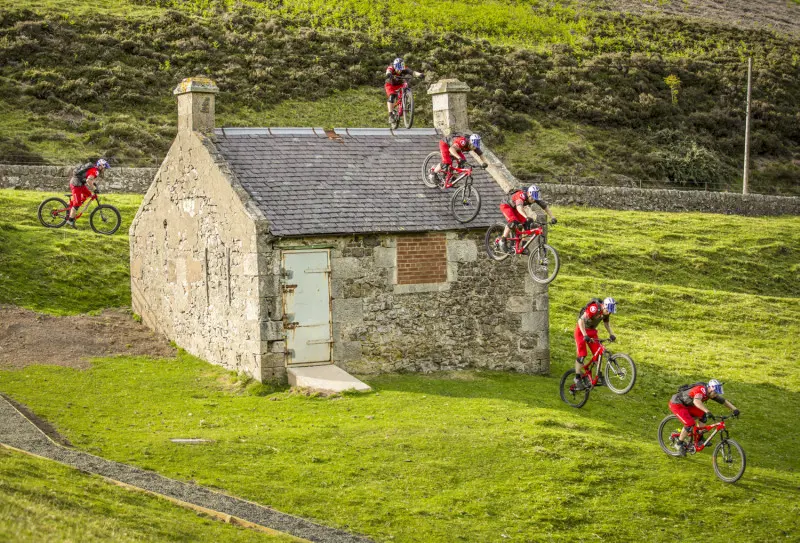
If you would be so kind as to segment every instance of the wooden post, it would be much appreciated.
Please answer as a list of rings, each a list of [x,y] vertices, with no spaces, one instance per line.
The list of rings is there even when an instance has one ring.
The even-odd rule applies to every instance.
[[[751,95],[752,71],[752,57],[748,57],[747,98],[746,115],[745,138],[744,158],[743,181],[742,194],[748,194],[749,169],[750,147],[749,149],[750,129],[750,117]]]

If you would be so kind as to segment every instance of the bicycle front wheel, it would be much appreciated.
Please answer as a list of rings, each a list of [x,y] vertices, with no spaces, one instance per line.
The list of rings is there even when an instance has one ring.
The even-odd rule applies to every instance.
[[[53,197],[45,200],[40,204],[37,213],[40,223],[47,228],[59,228],[65,224],[68,216],[68,204],[60,198]]]
[[[121,224],[121,217],[119,211],[113,206],[105,204],[101,204],[94,209],[90,216],[90,227],[97,233],[107,235],[112,235],[118,230]]]
[[[439,162],[440,156],[440,152],[431,152],[425,159],[422,166],[422,180],[425,185],[430,188],[438,188],[438,179],[434,178],[433,182],[429,181],[428,175]]]
[[[713,452],[712,460],[715,473],[720,480],[729,483],[733,483],[739,480],[742,476],[746,467],[746,456],[742,447],[735,441],[731,439],[726,439],[718,443]]]
[[[450,207],[452,215],[461,223],[466,223],[471,221],[476,217],[479,212],[481,203],[480,196],[476,188],[470,182],[464,186],[459,188],[454,192],[450,202]]]
[[[669,455],[675,457],[680,456],[679,452],[675,447],[683,427],[681,422],[676,415],[672,414],[664,418],[659,425],[658,432],[658,438],[659,444],[664,452]]]
[[[542,243],[531,250],[528,262],[528,268],[531,278],[536,282],[542,284],[548,284],[553,281],[558,273],[560,266],[560,262],[557,251],[546,243]]]
[[[635,365],[631,357],[626,354],[619,353],[613,355],[607,360],[604,372],[605,382],[609,389],[616,394],[624,394],[630,391],[635,383],[637,373]]]
[[[590,392],[590,388],[584,388],[580,390],[576,390],[577,385],[574,382],[574,378],[576,373],[574,369],[570,369],[562,377],[560,383],[560,396],[563,401],[569,405],[576,408],[581,408],[588,400]]]
[[[506,225],[502,223],[496,223],[488,228],[485,237],[485,246],[488,256],[493,260],[498,261],[502,261],[508,258],[511,254],[504,252],[501,245],[501,241]]]
[[[413,125],[414,113],[414,104],[412,91],[408,88],[403,95],[403,117],[404,125],[406,129],[410,129]]]

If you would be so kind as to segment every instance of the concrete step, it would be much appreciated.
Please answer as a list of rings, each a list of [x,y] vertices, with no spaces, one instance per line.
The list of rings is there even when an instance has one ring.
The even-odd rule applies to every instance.
[[[346,372],[337,366],[332,364],[327,365],[296,367],[288,367],[288,380],[290,385],[325,392],[341,392],[347,390],[368,391],[372,389],[369,386]]]

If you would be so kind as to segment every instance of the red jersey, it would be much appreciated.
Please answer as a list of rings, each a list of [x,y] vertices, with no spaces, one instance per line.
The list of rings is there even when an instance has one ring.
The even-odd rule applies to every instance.
[[[694,399],[699,398],[702,402],[706,402],[709,398],[709,391],[707,385],[701,383],[681,392],[675,394],[671,399],[671,403],[676,403],[688,406],[693,405]]]
[[[585,322],[585,327],[588,329],[596,329],[601,321],[608,322],[609,318],[609,315],[603,315],[602,305],[596,302],[590,302],[582,312],[581,315]]]
[[[464,136],[458,136],[452,140],[451,147],[456,146],[460,152],[464,152],[472,150],[476,150],[470,143],[468,138]]]
[[[86,176],[85,179],[93,178],[97,178],[99,175],[99,171],[96,167],[92,167],[86,172]]]

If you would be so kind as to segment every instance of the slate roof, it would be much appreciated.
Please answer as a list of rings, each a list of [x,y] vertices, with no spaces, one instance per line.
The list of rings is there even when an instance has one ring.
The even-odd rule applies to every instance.
[[[482,201],[480,213],[471,223],[461,224],[452,217],[448,207],[453,190],[428,189],[421,181],[421,166],[428,153],[438,150],[439,135],[433,128],[392,131],[388,129],[337,129],[329,135],[321,128],[273,129],[224,128],[215,130],[213,142],[238,180],[269,220],[271,234],[280,237],[329,234],[418,232],[484,228],[502,219],[498,206],[504,193],[497,183],[481,168],[475,167],[473,179]]]

